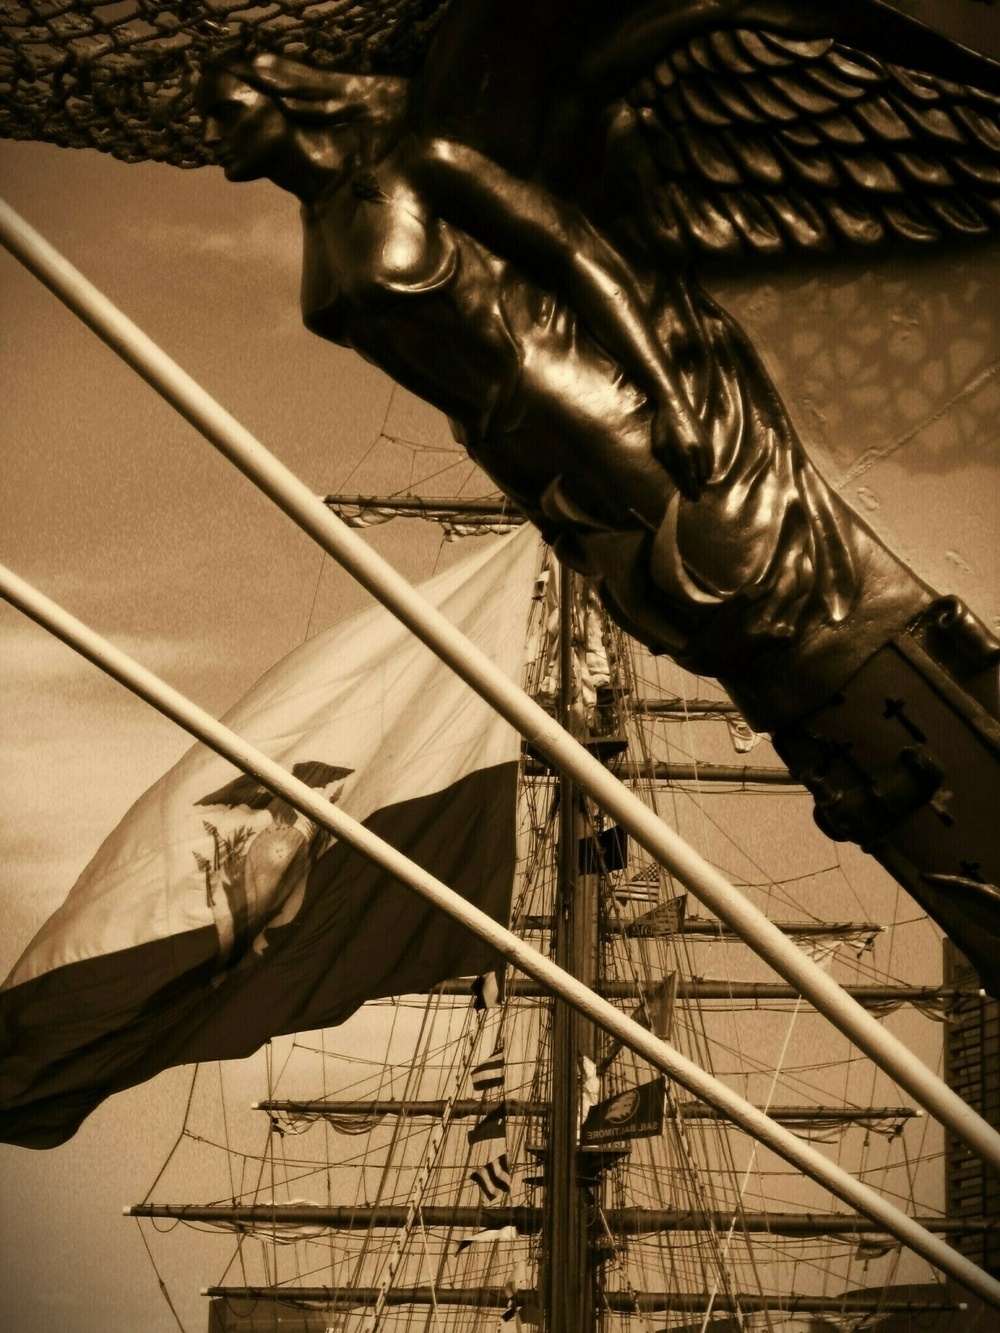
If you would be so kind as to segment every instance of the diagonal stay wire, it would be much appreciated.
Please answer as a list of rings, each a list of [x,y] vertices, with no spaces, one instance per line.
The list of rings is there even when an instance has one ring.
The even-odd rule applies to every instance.
[[[165,1172],[178,1147],[183,1139],[187,1134],[187,1127],[197,1078],[200,1068],[200,1064],[195,1064],[184,1112],[181,1128],[174,1143],[155,1178],[142,1199],[142,1203],[148,1202],[153,1191]]]

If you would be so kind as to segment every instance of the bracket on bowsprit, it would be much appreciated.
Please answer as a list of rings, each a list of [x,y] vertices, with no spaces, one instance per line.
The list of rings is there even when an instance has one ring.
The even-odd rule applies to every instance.
[[[989,990],[1000,990],[1000,801],[1000,700],[997,689],[1000,645],[956,598],[942,598],[931,605],[908,629],[885,642],[831,699],[802,719],[775,732],[774,747],[815,798],[817,824],[832,838],[857,842],[880,861],[942,927],[976,966]]]

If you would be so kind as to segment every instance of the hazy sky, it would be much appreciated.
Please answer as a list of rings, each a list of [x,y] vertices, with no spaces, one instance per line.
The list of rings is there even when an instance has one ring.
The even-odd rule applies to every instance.
[[[272,663],[313,631],[368,601],[363,593],[5,253],[0,255],[3,313],[4,434],[0,494],[3,562],[205,706],[220,714]],[[461,456],[377,445],[380,430],[454,450],[444,424],[366,364],[306,334],[297,308],[299,235],[296,203],[270,187],[233,188],[215,171],[184,172],[36,145],[2,143],[2,196],[317,490],[401,488],[450,464]],[[0,604],[0,676],[4,697],[0,783],[5,804],[0,880],[4,924],[0,968],[4,974],[131,802],[189,746],[189,738],[4,604]],[[142,1197],[179,1128],[190,1071],[174,1071],[99,1110],[71,1144],[45,1154],[0,1148],[0,1327],[46,1333],[72,1326],[84,1333],[175,1329],[132,1222],[120,1219],[121,1206]],[[371,539],[413,578],[428,576],[440,549],[435,529],[405,523],[376,531]],[[183,1242],[176,1253],[183,1276],[169,1283],[190,1330],[203,1328],[207,1313],[197,1289],[219,1275],[221,1260],[195,1265]],[[234,1101],[244,1106],[262,1090],[259,1066]],[[440,483],[460,485],[470,471],[464,461]]]
[[[209,709],[221,713],[267,666],[316,628],[365,602],[361,592],[6,255],[0,255],[4,402],[0,492],[0,559]],[[297,316],[298,228],[294,201],[268,186],[234,188],[212,169],[188,173],[38,145],[0,143],[1,194],[316,490],[398,488],[453,461],[454,456],[374,446],[381,432],[447,448],[443,423],[364,363],[307,335]],[[995,247],[954,259],[722,286],[723,294],[760,343],[805,438],[827,475],[922,576],[942,590],[959,592],[994,628],[1000,628],[997,458],[998,258]],[[188,747],[185,736],[5,606],[0,606],[2,852],[0,970],[5,972],[135,797]],[[176,1070],[101,1107],[71,1143],[46,1154],[0,1149],[0,1324],[29,1333],[175,1329],[131,1222],[116,1216],[122,1204],[142,1197],[178,1130],[190,1071]],[[177,1241],[168,1285],[189,1330],[204,1328],[205,1310],[196,1288],[217,1277],[200,1238]],[[439,547],[435,535],[396,524],[371,538],[414,578],[429,573]],[[440,482],[464,481],[464,465]],[[225,1078],[252,1082],[234,1067]]]

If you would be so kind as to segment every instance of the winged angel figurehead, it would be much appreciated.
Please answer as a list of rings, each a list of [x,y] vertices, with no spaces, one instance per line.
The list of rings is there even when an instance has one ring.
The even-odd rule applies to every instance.
[[[893,639],[925,622],[952,637],[939,654],[982,709],[996,717],[996,645],[960,604],[942,601],[889,552],[816,471],[746,335],[699,287],[694,271],[705,256],[742,256],[745,262],[895,241],[910,246],[974,237],[1000,226],[1000,66],[946,41],[878,0],[823,6],[785,0],[656,0],[646,5],[590,0],[454,0],[419,72],[412,78],[318,70],[273,54],[228,53],[208,69],[200,91],[207,139],[231,180],[268,177],[301,199],[305,241],[302,312],[312,332],[354,349],[446,413],[469,453],[555,545],[559,556],[594,582],[614,619],[646,644],[696,672],[720,678],[756,728],[773,731],[792,768],[815,776],[831,753],[816,714]],[[878,819],[827,793],[826,826],[836,834],[874,843]]]

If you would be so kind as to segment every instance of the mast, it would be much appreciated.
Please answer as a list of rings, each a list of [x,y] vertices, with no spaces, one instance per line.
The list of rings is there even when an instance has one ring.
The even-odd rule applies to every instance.
[[[551,1014],[548,1079],[507,1084],[512,1094],[449,1098],[407,1076],[406,1092],[380,1077],[375,1089],[308,1100],[270,1097],[255,1108],[270,1114],[273,1146],[318,1120],[328,1123],[313,1135],[369,1133],[374,1163],[383,1149],[401,1169],[395,1189],[347,1206],[335,1191],[325,1205],[278,1201],[272,1175],[271,1200],[199,1207],[143,1204],[128,1211],[139,1217],[167,1217],[251,1234],[274,1252],[272,1285],[207,1288],[218,1329],[235,1327],[231,1318],[254,1319],[252,1304],[265,1298],[272,1313],[285,1304],[352,1329],[376,1310],[373,1328],[436,1327],[466,1330],[525,1324],[543,1333],[619,1333],[639,1321],[660,1333],[650,1314],[913,1312],[913,1299],[859,1286],[850,1266],[898,1248],[885,1229],[854,1213],[825,1213],[799,1195],[764,1206],[714,1179],[732,1151],[725,1117],[709,1105],[670,1092],[663,1139],[618,1144],[618,1153],[580,1151],[581,1054],[600,1061],[604,1097],[615,1098],[649,1076],[629,1054],[617,1062],[588,1026],[527,977],[508,979],[506,1015],[515,1029],[522,1013]],[[549,869],[541,901],[527,898],[516,924],[568,971],[627,1010],[647,1005],[674,966],[675,951],[740,943],[723,922],[685,911],[685,899],[635,853],[610,869],[591,847],[614,831],[591,821],[583,796],[528,749],[523,790],[536,812],[532,827]],[[773,762],[731,765],[669,762],[627,718],[729,724],[733,706],[709,700],[647,697],[642,686],[651,683],[628,657],[620,660],[612,710],[607,690],[591,726],[574,695],[576,615],[572,574],[560,570],[558,721],[628,783],[643,782],[647,800],[655,784],[705,783],[705,793],[736,783],[748,799],[798,800],[786,769]],[[538,1158],[525,1202],[518,1190],[470,1207],[464,1124],[452,1130],[457,1163],[446,1162],[441,1187],[418,1205],[412,1244],[388,1276],[376,1260],[415,1218],[398,1191],[408,1171],[426,1169],[428,1125],[481,1117],[501,1096],[511,1135],[511,1173],[523,1172],[525,1152]],[[771,1009],[800,1000],[792,985],[725,976],[727,965],[704,972],[691,964],[670,977],[681,1028],[694,1023],[703,1004],[712,1023],[728,1007]],[[919,1112],[903,1106],[869,1105],[846,1086],[825,1105],[761,1103],[769,1115],[805,1137],[874,1130],[889,1144]],[[835,922],[807,919],[812,909],[795,902],[771,926],[811,947],[841,944],[858,959],[884,927],[854,919],[841,902]],[[851,985],[847,990],[864,1005],[977,1006],[983,996],[967,986]],[[791,1273],[794,1256],[820,1241],[845,1289],[828,1297]],[[990,1244],[998,1231],[991,1217],[914,1217],[926,1229],[965,1244]],[[320,1243],[331,1253],[329,1276],[297,1270],[278,1283],[278,1246]],[[470,998],[467,979],[435,987],[426,1010],[450,1024]],[[943,1289],[918,1305],[924,1311],[960,1309]],[[685,1146],[688,1127],[715,1146]],[[544,669],[555,676],[550,629]],[[718,725],[724,758],[733,733]],[[531,1131],[548,1120],[549,1133],[540,1143]],[[444,522],[449,506],[439,504],[433,517]],[[608,920],[598,916],[598,887]],[[344,1169],[328,1154],[327,1171]],[[611,714],[619,724],[609,745]]]
[[[552,1093],[548,1150],[544,1157],[546,1240],[542,1261],[543,1307],[546,1333],[577,1333],[594,1328],[595,1269],[588,1234],[585,1203],[578,1158],[578,1131],[581,1110],[578,1063],[583,1054],[593,1058],[594,1030],[563,1003],[555,1001],[552,1022]],[[558,783],[559,816],[557,893],[554,961],[591,987],[594,982],[596,947],[596,909],[592,876],[578,874],[579,795],[571,778],[561,773]],[[562,725],[573,733],[573,602],[576,581],[570,568],[559,564],[559,715]]]

